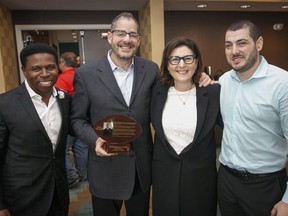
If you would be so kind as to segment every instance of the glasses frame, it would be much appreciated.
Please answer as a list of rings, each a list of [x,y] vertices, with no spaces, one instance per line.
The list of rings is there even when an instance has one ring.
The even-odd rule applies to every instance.
[[[110,32],[113,34],[114,34],[118,37],[122,38],[126,37],[127,33],[131,39],[139,39],[140,35],[139,33],[135,32],[127,32],[124,30],[114,30]]]
[[[189,64],[193,64],[195,61],[195,59],[198,57],[195,55],[186,55],[182,57],[178,56],[169,56],[168,58],[168,62],[172,65],[177,65],[179,64],[181,60],[183,60],[185,64]],[[187,62],[189,63],[186,62],[187,58],[186,60],[187,57],[192,57],[193,59],[193,60],[191,63]],[[172,59],[173,60],[175,61],[177,58],[178,62],[176,63],[172,63]]]

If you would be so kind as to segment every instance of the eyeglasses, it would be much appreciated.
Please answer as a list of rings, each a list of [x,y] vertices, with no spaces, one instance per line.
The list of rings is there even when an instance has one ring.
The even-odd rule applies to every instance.
[[[114,31],[110,31],[118,37],[121,38],[122,38],[126,37],[127,33],[131,39],[138,39],[140,35],[141,34],[139,34],[135,32],[127,32],[123,30],[112,30]]]
[[[187,55],[182,57],[176,56],[172,56],[168,57],[168,60],[170,64],[174,65],[178,65],[180,62],[182,58],[184,62],[184,63],[188,64],[192,64],[194,61],[196,57],[195,55]]]

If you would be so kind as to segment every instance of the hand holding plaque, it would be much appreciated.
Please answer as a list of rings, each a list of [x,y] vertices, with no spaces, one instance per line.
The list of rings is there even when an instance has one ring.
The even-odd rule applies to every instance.
[[[142,131],[141,125],[134,119],[128,116],[120,115],[112,115],[104,118],[97,122],[95,126],[95,130],[97,135],[101,138],[107,142],[104,145],[104,150],[108,153],[127,154],[131,151],[133,147],[131,142],[138,138],[141,135]]]

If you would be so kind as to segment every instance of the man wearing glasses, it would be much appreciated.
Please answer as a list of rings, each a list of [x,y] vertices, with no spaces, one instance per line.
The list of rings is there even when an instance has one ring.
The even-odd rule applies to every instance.
[[[93,209],[94,215],[100,216],[103,215],[113,216],[119,215],[124,199],[127,215],[144,216],[148,216],[151,178],[151,165],[152,141],[150,129],[149,109],[151,88],[157,78],[159,69],[156,63],[139,57],[135,55],[140,44],[139,25],[135,18],[129,13],[122,13],[115,18],[112,23],[110,32],[108,32],[108,41],[111,45],[111,49],[105,57],[96,61],[91,64],[87,64],[76,71],[74,82],[75,95],[73,99],[72,124],[77,136],[89,145],[88,177],[92,199]],[[129,116],[137,120],[142,127],[142,133],[139,138],[132,142],[133,148],[128,154],[110,154],[105,151],[103,147],[105,141],[96,135],[93,126],[101,119],[107,116],[115,114]]]

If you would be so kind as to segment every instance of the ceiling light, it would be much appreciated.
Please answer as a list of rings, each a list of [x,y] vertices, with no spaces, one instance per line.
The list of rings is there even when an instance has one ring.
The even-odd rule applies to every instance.
[[[199,8],[206,8],[208,6],[205,4],[200,4],[195,7]]]
[[[250,8],[252,6],[250,5],[241,5],[240,8],[245,9]]]
[[[101,32],[101,38],[104,39],[108,37],[108,33],[107,32],[103,32],[102,34]]]
[[[283,9],[288,9],[288,5],[284,5],[280,7]]]
[[[283,29],[284,28],[284,24],[282,23],[277,23],[273,25],[273,30],[274,30],[278,31]]]

